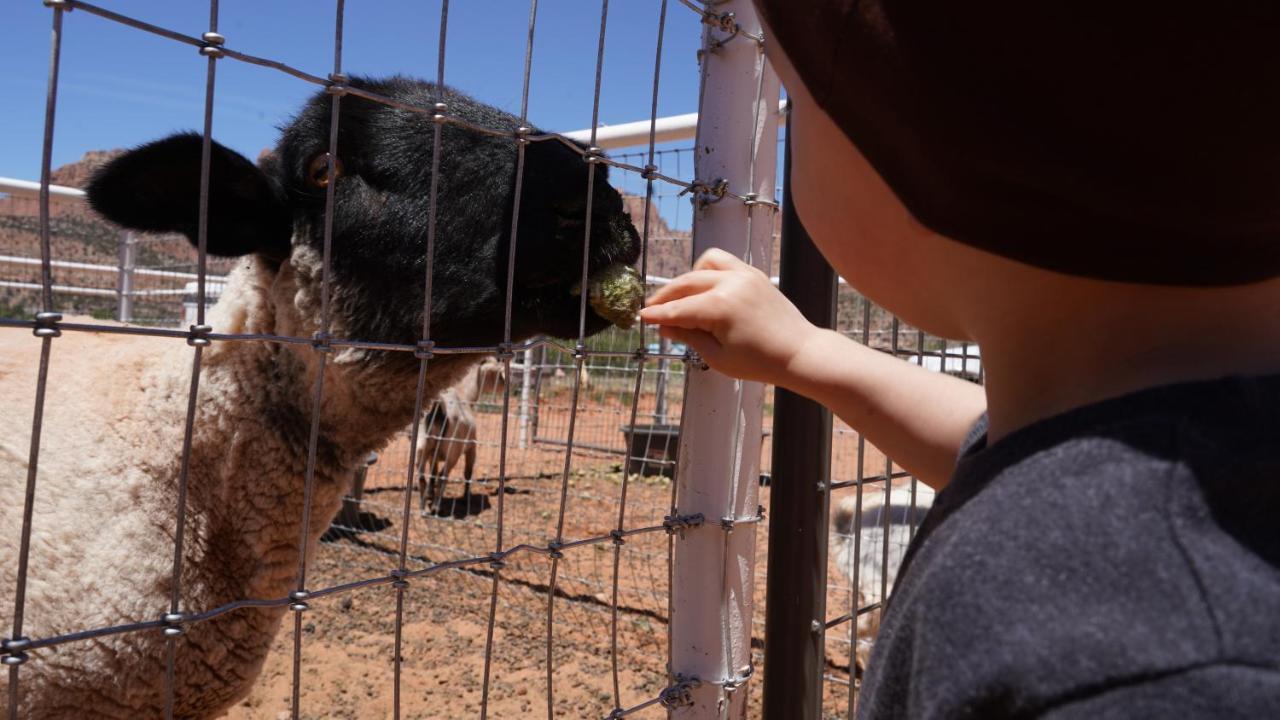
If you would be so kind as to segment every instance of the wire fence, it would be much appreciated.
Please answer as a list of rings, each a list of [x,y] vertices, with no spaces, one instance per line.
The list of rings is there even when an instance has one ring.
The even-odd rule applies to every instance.
[[[304,643],[315,630],[313,609],[332,598],[349,598],[382,588],[382,603],[394,602],[390,658],[390,712],[397,718],[408,704],[403,692],[407,661],[404,645],[407,607],[428,598],[432,585],[447,575],[450,584],[479,580],[488,601],[477,630],[482,643],[477,712],[482,718],[493,712],[494,693],[507,683],[495,664],[503,637],[497,633],[500,601],[516,588],[530,588],[543,596],[544,682],[546,711],[549,717],[567,712],[557,704],[558,674],[573,672],[558,665],[559,630],[566,624],[565,606],[591,608],[609,619],[608,665],[612,685],[607,695],[608,717],[623,717],[654,709],[680,712],[697,705],[694,694],[709,689],[722,701],[744,685],[751,672],[728,667],[734,650],[725,648],[726,673],[698,674],[682,672],[682,659],[671,630],[664,644],[670,662],[658,683],[646,682],[623,693],[623,656],[638,651],[652,656],[655,650],[630,642],[620,616],[656,617],[664,607],[672,620],[673,556],[680,558],[682,543],[711,533],[724,550],[715,560],[726,566],[739,541],[731,538],[734,521],[743,524],[759,518],[744,517],[732,488],[726,515],[715,517],[679,511],[688,500],[677,493],[677,482],[653,481],[654,492],[643,491],[646,465],[632,473],[625,465],[611,480],[617,487],[605,492],[596,484],[577,494],[569,491],[586,469],[575,465],[580,451],[614,454],[613,444],[601,443],[598,449],[579,446],[580,409],[593,381],[600,383],[630,410],[626,446],[635,447],[642,395],[647,389],[645,368],[652,366],[659,368],[651,377],[654,396],[662,395],[665,408],[653,412],[655,420],[687,422],[681,400],[694,388],[717,380],[697,380],[697,359],[659,344],[655,350],[643,330],[626,340],[643,339],[638,346],[600,345],[586,335],[587,293],[581,293],[577,337],[565,341],[548,338],[521,339],[513,335],[512,301],[523,169],[527,149],[534,143],[558,143],[582,157],[588,168],[581,279],[586,287],[591,238],[593,184],[599,182],[597,168],[605,166],[641,177],[646,185],[640,266],[646,272],[654,184],[680,188],[700,213],[718,205],[740,203],[750,236],[751,218],[758,217],[757,237],[777,205],[756,191],[757,186],[773,187],[772,175],[764,170],[756,174],[755,146],[773,147],[772,139],[756,135],[770,124],[752,124],[751,182],[742,187],[718,177],[683,179],[660,172],[656,164],[652,129],[645,166],[610,158],[595,146],[595,128],[599,127],[600,68],[604,62],[608,1],[601,2],[591,142],[584,148],[558,135],[533,132],[527,125],[528,92],[537,19],[537,1],[530,4],[520,123],[515,131],[476,124],[450,112],[443,94],[432,107],[411,105],[349,84],[343,72],[343,0],[337,0],[334,27],[332,72],[322,76],[234,50],[220,33],[218,0],[210,0],[208,29],[199,36],[188,35],[79,0],[45,0],[51,10],[52,40],[40,187],[36,210],[39,265],[24,261],[31,249],[14,248],[7,265],[36,273],[25,280],[11,280],[8,290],[37,290],[38,303],[8,301],[0,327],[33,332],[39,346],[30,429],[30,449],[25,462],[26,478],[20,492],[22,509],[17,543],[12,628],[3,645],[3,660],[8,669],[6,696],[9,718],[47,714],[49,706],[31,707],[22,691],[37,692],[48,687],[44,661],[79,645],[86,653],[124,636],[161,638],[162,659],[154,666],[162,677],[162,688],[155,708],[145,698],[134,712],[161,709],[165,717],[189,714],[192,707],[203,707],[202,700],[190,698],[194,684],[181,676],[179,660],[200,649],[203,627],[227,627],[219,622],[237,614],[287,610],[292,613],[287,706],[293,718],[312,713],[303,709],[303,688],[306,683]],[[63,415],[56,381],[50,378],[56,353],[87,353],[85,340],[67,335],[165,340],[167,344],[184,341],[174,352],[185,363],[186,410],[180,417],[180,448],[171,481],[172,521],[160,521],[172,539],[172,564],[162,586],[168,602],[153,609],[152,619],[136,619],[133,613],[122,613],[117,622],[80,627],[51,626],[43,621],[51,608],[28,604],[28,590],[35,587],[38,597],[43,597],[43,588],[28,584],[28,576],[46,556],[41,524],[50,519],[38,490],[51,484],[50,475],[40,471],[40,461],[58,469],[64,448],[41,444],[45,420],[55,425]],[[54,283],[54,275],[71,280],[76,273],[102,273],[91,265],[110,265],[111,236],[87,235],[85,245],[96,248],[96,256],[75,260],[55,259],[53,238],[72,235],[87,224],[73,218],[55,221],[50,202],[51,161],[58,93],[59,62],[64,18],[72,10],[193,47],[207,60],[198,221],[193,262],[174,262],[165,243],[177,242],[171,239],[139,240],[114,237],[118,271],[114,291],[118,315],[134,322],[128,325],[106,324],[107,310],[81,300],[108,294],[75,292],[74,288],[113,291],[85,278],[72,283]],[[267,332],[224,332],[208,324],[207,306],[217,291],[211,272],[224,269],[207,256],[211,140],[218,63],[233,60],[279,71],[326,90],[332,111],[328,137],[328,162],[323,217],[318,329],[310,335]],[[286,524],[299,527],[291,593],[267,596],[247,596],[210,608],[191,600],[200,589],[190,587],[195,559],[208,548],[207,516],[192,517],[188,501],[199,489],[192,477],[206,478],[210,449],[199,446],[197,431],[215,420],[217,410],[201,400],[212,347],[243,348],[268,344],[310,354],[309,392],[299,405],[318,409],[307,413],[304,425],[310,428],[295,440],[305,448],[305,464],[299,470],[301,485],[301,519]],[[335,312],[331,263],[333,245],[340,108],[345,99],[353,97],[429,118],[433,134],[429,229],[427,233],[422,339],[412,344],[379,338],[337,337],[331,334]],[[510,250],[507,260],[504,332],[500,342],[484,345],[450,345],[445,338],[434,338],[431,329],[437,193],[440,182],[441,134],[445,126],[511,142],[517,156]],[[384,450],[384,456],[405,458],[398,466],[383,464],[392,474],[366,473],[360,498],[353,497],[356,527],[341,524],[352,517],[340,516],[329,537],[354,536],[364,554],[367,571],[347,579],[335,579],[312,551],[314,528],[328,526],[327,518],[312,518],[319,483],[328,482],[329,428],[321,428],[327,377],[337,372],[334,357],[346,351],[397,353],[417,360],[417,381],[413,396],[413,421],[406,433]],[[497,441],[488,463],[497,469],[474,481],[472,497],[496,505],[489,521],[467,522],[470,506],[444,502],[424,520],[440,523],[431,533],[413,533],[414,448],[422,435],[430,375],[435,366],[447,367],[452,357],[486,355],[493,356],[507,381],[494,402],[499,412],[482,413],[488,434],[496,430]],[[534,424],[522,439],[528,453],[553,453],[561,467],[547,475],[517,478],[514,474],[512,380],[520,370],[521,391],[532,381],[542,392],[543,368],[552,368],[543,401],[525,422]],[[732,45],[750,44],[751,65],[746,72],[762,79],[766,72],[758,35],[741,29],[732,11],[711,11],[691,3],[683,3],[697,12],[696,20],[705,26],[704,60]],[[149,309],[141,298],[180,297],[192,302],[193,316],[187,329],[171,329],[143,323],[171,324],[175,319],[171,310]],[[635,370],[629,405],[606,370],[594,378],[588,359],[610,360]],[[543,523],[540,532],[518,530],[513,521],[530,508],[516,501],[524,493],[549,500],[537,512]],[[436,87],[444,93],[449,2],[441,5]],[[606,523],[584,522],[576,505],[594,499],[616,513],[616,521]],[[665,555],[668,593],[661,592],[661,578],[639,576]],[[663,0],[654,7],[659,31],[655,57],[661,59],[662,31],[667,21],[667,2]],[[613,568],[605,582],[590,581],[585,566],[602,563]],[[370,529],[363,524],[368,514],[399,525],[389,533]],[[718,221],[703,218],[705,233],[743,233]],[[769,112],[773,102],[757,87],[756,113]],[[658,478],[671,468],[666,457],[651,459],[646,451],[639,459],[659,464]],[[715,614],[733,600],[722,595],[701,612]],[[660,63],[655,61],[652,116],[656,119]],[[63,309],[86,313],[94,317],[85,322],[64,320]],[[566,365],[568,381],[557,389],[555,365]],[[679,467],[689,467],[691,454],[686,444]],[[30,230],[28,219],[9,228],[19,233]],[[749,5],[737,8],[737,18],[750,18]],[[745,637],[724,637],[725,644],[745,644]],[[622,560],[633,557],[647,559],[642,568]],[[555,415],[567,415],[563,429],[556,426]],[[558,397],[568,393],[567,403],[557,409]],[[751,411],[739,396],[739,411]],[[105,695],[106,688],[82,688]],[[349,562],[344,567],[348,572],[359,566]],[[525,624],[525,636],[537,636]],[[595,601],[580,601],[588,593]],[[756,445],[743,441],[749,452]],[[666,383],[660,394],[656,386]]]
[[[238,613],[287,607],[293,627],[277,636],[255,690],[230,717],[267,717],[284,707],[293,718],[320,713],[355,716],[375,707],[394,716],[423,716],[422,702],[443,702],[437,716],[537,713],[539,687],[547,716],[626,716],[692,709],[696,692],[712,684],[717,699],[747,696],[758,707],[758,683],[748,683],[764,643],[763,602],[750,607],[745,636],[753,663],[695,677],[683,673],[673,657],[672,559],[677,538],[696,533],[767,532],[752,513],[713,517],[683,511],[677,479],[688,386],[700,374],[696,359],[645,327],[566,339],[511,336],[512,263],[508,265],[505,338],[488,346],[451,346],[424,327],[418,344],[329,336],[329,283],[324,283],[323,326],[315,336],[222,332],[205,324],[233,263],[205,254],[202,228],[197,250],[180,236],[140,236],[107,226],[78,204],[58,202],[49,192],[62,18],[72,9],[198,48],[208,59],[204,143],[210,140],[217,61],[231,59],[276,70],[329,90],[335,110],[352,95],[431,118],[437,146],[444,125],[510,140],[522,161],[529,143],[561,142],[594,168],[609,165],[643,236],[642,270],[658,282],[687,270],[695,253],[694,216],[722,202],[739,203],[751,218],[772,220],[775,204],[757,193],[697,173],[695,148],[655,149],[659,66],[656,62],[648,151],[606,155],[590,142],[585,150],[557,135],[532,133],[525,125],[538,3],[530,4],[520,127],[514,132],[470,124],[439,105],[418,108],[347,85],[341,70],[343,2],[336,4],[333,72],[324,77],[232,50],[217,31],[218,3],[211,1],[209,32],[192,37],[77,0],[49,0],[54,30],[40,196],[0,198],[0,327],[33,330],[40,346],[21,518],[12,630],[3,644],[9,718],[31,712],[20,703],[24,674],[38,680],[42,656],[69,645],[94,643],[125,634],[163,635],[164,713],[171,718],[181,684],[174,662],[190,628]],[[294,591],[209,607],[189,607],[183,585],[193,436],[206,417],[197,403],[205,350],[214,343],[313,347],[318,365],[310,401],[319,407],[325,394],[323,369],[335,350],[356,349],[411,354],[418,360],[412,424],[395,434],[358,479],[314,551],[307,536],[323,441],[319,412],[309,417]],[[188,397],[171,529],[174,547],[168,603],[149,618],[26,636],[26,627],[40,627],[40,608],[26,605],[26,578],[43,474],[41,431],[51,360],[65,333],[151,337],[190,344]],[[823,716],[853,717],[857,687],[902,550],[927,508],[928,491],[838,420],[833,430],[831,501],[836,510],[827,568]],[[977,347],[923,335],[841,285],[837,330],[858,341],[931,369],[982,381]],[[432,364],[460,354],[493,358],[468,404],[475,436],[460,435],[460,425],[433,425],[427,386]],[[442,471],[419,469],[414,452],[427,440],[436,454],[455,444],[474,446],[472,477],[448,476],[436,505],[414,505],[411,496]],[[680,2],[696,11],[711,54],[731,43],[759,46],[727,10]],[[772,399],[766,392],[758,455],[761,509],[768,508]],[[442,4],[437,82],[443,86],[448,1]],[[325,212],[324,256],[329,262],[333,200],[331,182]],[[608,2],[602,2],[597,69],[604,60]],[[760,588],[768,563],[761,541],[752,552]],[[668,3],[655,1],[659,59]],[[430,287],[434,234],[428,233],[426,287]],[[599,71],[591,129],[598,128]],[[517,196],[511,225],[514,236],[521,204]],[[62,314],[89,315],[90,321],[67,321]],[[328,143],[336,153],[337,122]],[[432,293],[422,310],[429,323]]]

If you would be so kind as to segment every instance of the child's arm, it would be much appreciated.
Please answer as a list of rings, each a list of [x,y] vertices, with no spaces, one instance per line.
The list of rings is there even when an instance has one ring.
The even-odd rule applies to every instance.
[[[832,331],[817,329],[775,288],[764,274],[720,250],[705,252],[691,271],[656,291],[641,315],[644,322],[660,325],[663,336],[688,344],[714,369],[736,377],[779,385],[822,403],[898,463],[936,489],[948,483],[960,445],[987,403],[982,388],[960,379],[926,370],[861,345]]]

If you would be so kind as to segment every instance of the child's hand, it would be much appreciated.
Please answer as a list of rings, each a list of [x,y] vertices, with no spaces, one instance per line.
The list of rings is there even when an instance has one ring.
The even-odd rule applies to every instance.
[[[743,379],[785,384],[789,366],[806,342],[818,331],[772,284],[765,274],[721,250],[713,249],[703,254],[694,265],[694,269],[656,291],[640,314],[644,322],[661,326],[661,336],[690,345],[713,369]]]

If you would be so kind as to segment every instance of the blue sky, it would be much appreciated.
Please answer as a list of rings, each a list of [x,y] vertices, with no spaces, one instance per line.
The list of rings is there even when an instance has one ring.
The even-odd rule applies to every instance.
[[[53,166],[77,160],[85,151],[136,145],[178,130],[201,128],[206,61],[192,47],[129,28],[81,11],[65,14]],[[548,130],[569,131],[590,126],[600,3],[595,0],[544,0],[540,1],[530,92],[529,120]],[[0,5],[0,53],[6,69],[6,108],[0,119],[0,175],[38,180],[52,12],[38,0],[8,0]],[[451,0],[445,82],[501,108],[518,113],[529,7],[525,0]],[[405,2],[347,0],[342,64],[347,74],[404,74],[435,78],[440,0]],[[332,67],[334,0],[221,0],[219,30],[233,49],[283,62],[324,77]],[[278,128],[317,87],[274,70],[223,59],[219,61],[213,137],[252,158],[274,143]],[[648,118],[659,7],[657,0],[613,0],[609,9],[600,115],[602,125]],[[672,0],[668,12],[658,113],[662,116],[696,111],[698,79],[696,53],[702,29],[694,13]],[[98,0],[99,6],[195,37],[207,29],[208,5],[196,1]],[[693,172],[685,156],[685,177]]]

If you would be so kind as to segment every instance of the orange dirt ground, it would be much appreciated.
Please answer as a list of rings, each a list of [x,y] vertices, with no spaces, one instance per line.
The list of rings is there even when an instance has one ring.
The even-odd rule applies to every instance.
[[[481,709],[486,634],[493,578],[487,564],[468,569],[452,569],[413,579],[405,595],[402,632],[401,716],[407,718],[478,717]],[[384,718],[392,714],[395,590],[384,585],[313,600],[303,619],[300,713],[305,718]],[[606,542],[565,550],[555,591],[552,648],[552,710],[560,718],[604,718],[615,708],[611,655],[612,544]],[[490,718],[545,717],[548,711],[547,618],[551,561],[545,555],[512,556],[499,585],[488,700]],[[618,688],[623,708],[653,699],[667,685],[667,535],[660,531],[631,537],[621,551],[619,582]],[[358,531],[332,532],[312,562],[308,587],[315,589],[387,573],[397,565],[409,443],[400,437],[385,450],[366,481]],[[407,566],[412,571],[443,561],[484,555],[494,549],[498,504],[496,484],[501,413],[480,413],[481,448],[471,506],[463,507],[456,469],[440,514],[419,515],[416,495],[412,499]],[[518,420],[513,416],[507,462],[509,480],[503,501],[505,544],[545,544],[556,536],[565,448],[540,442],[518,448]],[[616,526],[621,485],[620,455],[575,449],[568,479],[563,537],[566,541],[604,535]],[[292,691],[293,623],[287,617],[252,694],[224,716],[232,720],[288,718]],[[658,526],[669,511],[672,487],[664,477],[631,477],[625,527]],[[848,624],[828,631],[828,681],[825,685],[825,717],[845,717],[848,700]],[[582,405],[575,437],[582,443],[623,446],[619,426],[629,421],[629,409],[607,401]],[[761,525],[757,546],[755,650],[757,675],[748,686],[751,717],[760,715],[767,525]],[[848,583],[831,562],[827,617],[836,617],[849,609]],[[836,433],[836,479],[851,477],[857,442],[851,434]],[[564,433],[568,412],[545,399],[539,415],[543,434]],[[884,457],[869,447],[864,463],[868,475],[884,471]],[[663,717],[657,705],[638,712],[635,717]],[[768,507],[769,487],[762,487],[761,502]]]

